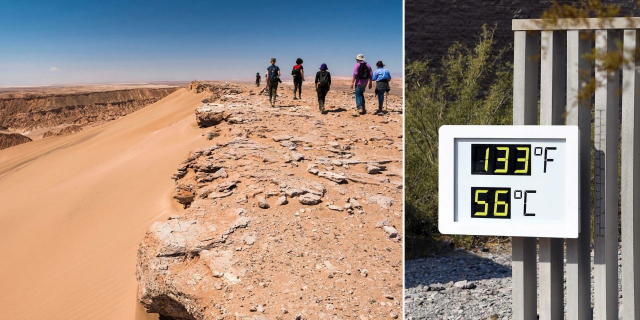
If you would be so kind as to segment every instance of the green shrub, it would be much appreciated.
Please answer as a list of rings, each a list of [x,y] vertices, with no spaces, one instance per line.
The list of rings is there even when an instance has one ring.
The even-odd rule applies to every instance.
[[[472,49],[458,43],[451,46],[438,69],[431,67],[428,61],[408,61],[406,68],[406,92],[405,103],[406,113],[405,124],[406,128],[405,167],[406,191],[405,230],[407,259],[437,251],[442,237],[437,230],[438,200],[438,130],[442,125],[507,125],[512,123],[512,65],[505,61],[505,54],[510,48],[503,48],[496,53],[493,49],[493,29],[483,26],[479,41]],[[477,245],[482,237],[453,237],[454,245],[467,247]]]

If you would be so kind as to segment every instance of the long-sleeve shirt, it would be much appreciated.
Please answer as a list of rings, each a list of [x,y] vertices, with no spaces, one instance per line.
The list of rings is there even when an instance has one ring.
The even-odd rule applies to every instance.
[[[355,79],[355,85],[364,85],[368,84],[368,83],[371,78],[372,72],[373,74],[371,67],[368,63],[366,64],[368,69],[369,69],[369,73],[370,77],[367,79],[359,79],[357,75],[358,75],[358,68],[361,62],[362,63],[367,63],[363,61],[359,61],[359,62],[355,64],[353,76],[353,79]]]
[[[390,81],[392,79],[388,70],[381,67],[382,68],[378,68],[373,74],[372,79],[374,81],[386,80]]]

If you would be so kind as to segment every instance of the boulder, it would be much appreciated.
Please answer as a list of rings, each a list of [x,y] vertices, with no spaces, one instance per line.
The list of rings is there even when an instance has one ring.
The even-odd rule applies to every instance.
[[[197,108],[195,113],[198,126],[203,128],[217,125],[223,121],[225,121],[229,116],[224,105],[216,104],[203,104],[201,107]]]
[[[174,190],[173,194],[173,198],[177,200],[180,204],[187,206],[193,202],[196,196],[196,193],[193,186],[192,185],[178,184]]]

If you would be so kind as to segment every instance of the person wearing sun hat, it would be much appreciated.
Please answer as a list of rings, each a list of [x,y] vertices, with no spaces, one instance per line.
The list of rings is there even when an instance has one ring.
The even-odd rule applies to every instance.
[[[331,83],[331,78],[330,73],[326,70],[328,70],[326,63],[322,63],[319,69],[321,70],[316,73],[315,85],[318,97],[319,109],[322,114],[326,114],[327,113],[324,108],[325,102],[325,98],[327,94],[330,89]]]
[[[364,57],[361,53],[356,56],[356,62],[353,73],[353,78],[351,86],[352,90],[355,85],[355,95],[357,110],[354,116],[362,115],[366,113],[364,93],[368,84],[369,89],[373,88],[372,87],[372,75],[373,73],[370,65],[364,61]]]
[[[259,72],[257,72],[256,75],[256,86],[258,87],[260,86],[261,76]]]

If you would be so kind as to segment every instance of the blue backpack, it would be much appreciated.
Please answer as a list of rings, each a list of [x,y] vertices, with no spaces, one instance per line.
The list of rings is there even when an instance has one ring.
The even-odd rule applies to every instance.
[[[268,80],[273,81],[278,79],[278,75],[279,67],[273,65],[267,68],[268,72]]]

